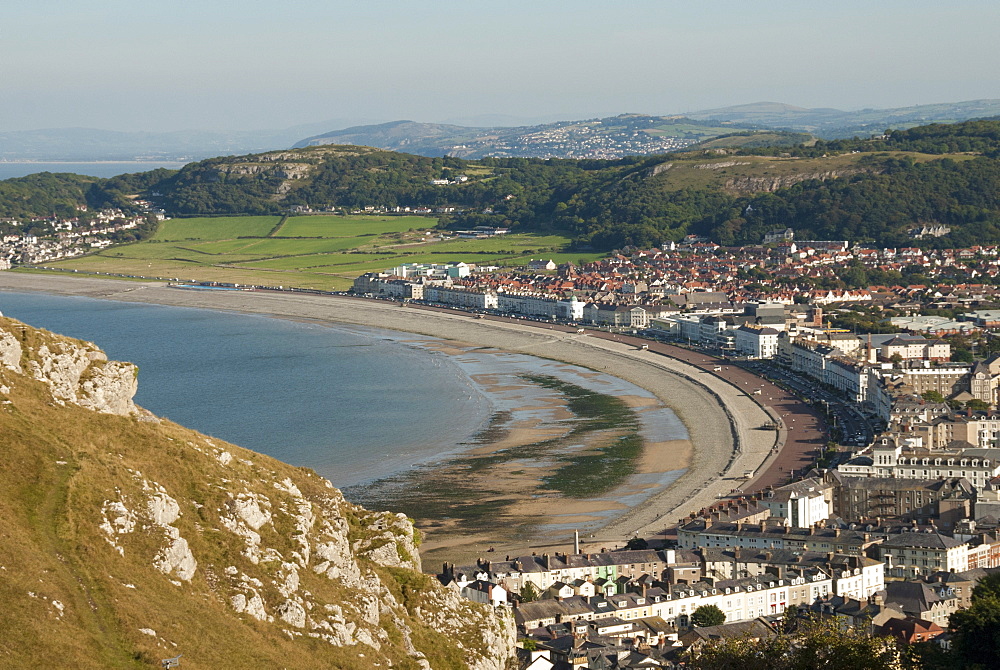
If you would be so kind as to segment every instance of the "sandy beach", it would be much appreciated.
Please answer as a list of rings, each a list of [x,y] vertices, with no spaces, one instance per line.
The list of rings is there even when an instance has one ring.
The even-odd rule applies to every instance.
[[[610,510],[611,520],[584,540],[590,545],[613,547],[633,536],[651,537],[678,518],[708,505],[743,484],[742,473],[757,469],[773,452],[776,433],[757,429],[770,418],[765,408],[731,384],[681,361],[620,343],[573,332],[561,332],[515,322],[474,319],[466,314],[402,307],[398,303],[333,296],[290,293],[183,290],[162,283],[0,272],[0,290],[33,291],[111,300],[192,307],[272,315],[276,317],[346,323],[425,335],[467,345],[483,346],[565,362],[616,376],[651,392],[675,412],[687,428],[691,441],[647,444],[639,471],[648,473],[684,470],[684,475],[636,506],[612,502],[597,510],[591,502],[561,501],[556,510],[543,497],[523,501],[523,513],[554,517],[561,523],[604,518]],[[488,538],[461,544],[450,538],[428,551],[461,545],[461,555],[448,554],[451,561],[485,552]],[[568,547],[572,531],[545,540],[547,546]],[[535,439],[530,427],[525,426],[509,440]],[[638,412],[649,399],[623,398]],[[496,546],[498,552],[526,548]],[[627,489],[618,499],[628,500]]]

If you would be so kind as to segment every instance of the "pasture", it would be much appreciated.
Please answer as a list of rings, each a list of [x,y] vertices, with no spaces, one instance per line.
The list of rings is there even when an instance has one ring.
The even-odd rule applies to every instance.
[[[211,240],[244,237],[266,237],[281,219],[276,216],[221,217],[173,219],[163,222],[152,241]]]
[[[50,263],[59,268],[90,272],[161,278],[287,286],[345,291],[356,277],[366,272],[383,271],[404,263],[440,263],[455,262],[512,267],[526,264],[531,257],[577,263],[600,259],[603,254],[566,252],[570,239],[562,235],[511,234],[494,238],[437,240],[436,218],[415,216],[314,216],[286,217],[230,217],[164,220],[152,240],[107,249],[91,255]]]

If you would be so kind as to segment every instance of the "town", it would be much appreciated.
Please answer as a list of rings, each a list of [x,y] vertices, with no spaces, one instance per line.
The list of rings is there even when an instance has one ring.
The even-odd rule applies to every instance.
[[[77,215],[70,217],[53,215],[49,217],[40,217],[25,221],[8,218],[0,219],[0,230],[10,231],[0,235],[0,270],[10,269],[16,265],[32,265],[80,256],[110,247],[117,243],[134,240],[136,236],[128,237],[129,232],[165,219],[165,214],[147,201],[135,200],[134,204],[140,209],[140,214],[130,214],[116,208],[109,208],[90,212],[86,206],[78,207]]]
[[[604,260],[576,267],[540,259],[517,271],[462,263],[406,265],[358,277],[353,288],[357,294],[634,334],[677,343],[775,380],[816,406],[827,417],[829,445],[815,465],[781,486],[736,494],[709,508],[694,510],[654,537],[632,539],[624,549],[579,550],[481,559],[472,566],[445,564],[437,578],[469,599],[513,609],[522,641],[522,667],[673,667],[710,639],[774,636],[788,611],[837,618],[910,643],[934,639],[947,648],[949,615],[969,604],[973,588],[982,577],[1000,570],[1000,415],[997,411],[1000,368],[998,293],[993,283],[1000,270],[998,247],[959,249],[872,249],[835,241],[794,242],[791,231],[775,231],[768,245],[730,250],[698,238],[652,250],[626,249]],[[920,283],[862,284],[866,276],[886,278],[920,277]]]

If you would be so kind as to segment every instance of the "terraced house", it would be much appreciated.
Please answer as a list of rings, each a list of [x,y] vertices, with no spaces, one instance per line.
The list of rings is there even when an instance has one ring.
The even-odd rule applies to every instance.
[[[645,575],[657,580],[664,578],[667,567],[676,561],[676,552],[672,550],[636,550],[579,554],[567,554],[559,553],[524,556],[501,561],[479,560],[476,565],[458,567],[446,562],[441,576],[443,581],[454,580],[461,586],[473,581],[480,580],[503,585],[508,591],[519,592],[530,581],[541,593],[559,582],[566,584],[589,580],[601,586],[607,583],[614,583],[616,592],[623,593],[627,583]]]

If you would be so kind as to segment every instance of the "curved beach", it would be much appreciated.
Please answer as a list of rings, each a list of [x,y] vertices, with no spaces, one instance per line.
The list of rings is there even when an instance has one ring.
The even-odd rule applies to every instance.
[[[466,314],[398,306],[398,303],[296,293],[180,290],[159,282],[136,282],[84,277],[67,277],[4,272],[0,274],[0,289],[42,292],[113,300],[265,314],[281,318],[347,323],[411,333],[558,360],[614,375],[649,391],[677,414],[688,430],[692,448],[657,449],[658,445],[648,446],[645,461],[655,461],[659,470],[685,470],[684,474],[672,484],[614,518],[585,540],[605,547],[621,543],[632,535],[652,536],[683,515],[706,506],[744,484],[743,472],[758,469],[774,451],[776,433],[757,429],[773,417],[767,408],[728,382],[684,362],[612,340],[506,320],[476,319]]]

